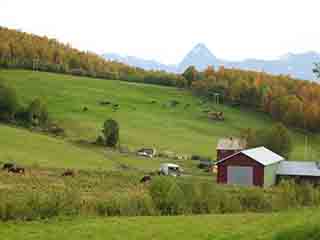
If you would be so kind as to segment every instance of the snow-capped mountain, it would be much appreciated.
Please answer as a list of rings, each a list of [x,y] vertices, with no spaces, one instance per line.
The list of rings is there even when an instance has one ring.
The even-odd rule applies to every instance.
[[[192,65],[196,66],[197,70],[201,70],[205,69],[208,65],[218,66],[216,65],[221,65],[221,61],[217,59],[205,45],[201,43],[199,43],[188,53],[178,65],[177,68],[179,72],[183,72],[186,68]]]
[[[320,54],[314,51],[298,54],[289,53],[280,57],[275,60],[269,60],[249,59],[239,62],[223,60],[218,58],[204,45],[206,44],[199,43],[185,56],[181,62],[176,65],[168,65],[160,63],[154,60],[147,60],[136,57],[128,56],[121,56],[117,54],[105,54],[102,56],[109,60],[121,62],[133,66],[142,68],[148,70],[162,70],[170,72],[181,73],[189,66],[194,65],[199,70],[203,70],[209,65],[216,67],[223,65],[226,67],[233,67],[248,70],[252,70],[263,71],[274,74],[289,74],[294,77],[301,79],[313,80],[316,79],[311,69],[314,67],[314,63],[320,62]]]
[[[148,60],[132,56],[122,56],[118,54],[112,53],[108,53],[110,54],[103,54],[102,56],[106,59],[111,61],[115,61],[127,64],[128,65],[141,68],[147,70],[162,70],[170,72],[176,72],[177,70],[175,65],[168,65],[162,64],[154,60]]]

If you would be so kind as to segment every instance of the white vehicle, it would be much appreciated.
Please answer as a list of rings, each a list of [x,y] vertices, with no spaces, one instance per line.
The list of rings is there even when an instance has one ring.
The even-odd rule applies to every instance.
[[[155,157],[156,153],[156,150],[152,148],[144,148],[140,149],[137,153],[138,156],[148,157],[151,158]]]
[[[160,165],[160,169],[159,170],[160,174],[168,176],[172,176],[177,177],[175,176],[180,176],[183,171],[181,167],[178,165],[169,163],[165,163]]]

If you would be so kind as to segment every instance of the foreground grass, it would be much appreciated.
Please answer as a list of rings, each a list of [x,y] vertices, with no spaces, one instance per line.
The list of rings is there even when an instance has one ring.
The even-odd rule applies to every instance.
[[[243,240],[266,240],[273,239],[277,233],[304,224],[315,223],[320,218],[320,214],[319,210],[310,209],[312,210],[300,210],[296,212],[277,213],[269,214],[247,214],[225,215],[180,216],[178,217],[144,217],[122,218],[88,218],[90,219],[79,218],[74,220],[62,219],[57,219],[44,222],[0,223],[0,232],[7,240],[30,239],[44,239],[48,240],[59,239],[75,239],[79,240],[84,239],[111,239],[115,240],[126,239],[156,239],[160,240],[169,239],[176,239],[191,240],[195,239],[218,240],[236,239]]]

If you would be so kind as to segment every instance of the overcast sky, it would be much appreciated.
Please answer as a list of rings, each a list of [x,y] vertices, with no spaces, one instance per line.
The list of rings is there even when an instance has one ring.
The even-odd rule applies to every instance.
[[[56,38],[61,41],[70,43],[76,48],[93,51],[97,53],[112,52],[158,60],[165,63],[177,63],[196,44],[200,42],[205,44],[214,54],[220,58],[231,60],[238,60],[246,58],[257,58],[272,59],[289,52],[297,53],[312,50],[320,52],[320,1],[316,0],[193,0],[184,1],[176,0],[73,0],[0,0],[0,25],[50,37]]]

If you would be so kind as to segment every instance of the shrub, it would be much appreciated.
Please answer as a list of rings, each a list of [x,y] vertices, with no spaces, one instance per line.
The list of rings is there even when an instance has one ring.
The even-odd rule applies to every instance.
[[[254,188],[250,189],[243,189],[240,193],[239,199],[243,210],[250,211],[257,211],[259,212],[264,211],[268,211],[272,210],[272,205],[271,201],[267,198],[266,194],[260,189]]]
[[[5,193],[0,194],[0,219],[4,221],[11,220],[30,220],[45,219],[61,215],[75,215],[80,213],[80,197],[77,191],[73,188],[66,188],[61,191],[49,188],[45,191],[30,191],[26,192],[20,197]]]
[[[174,178],[168,177],[157,177],[153,179],[150,188],[150,193],[153,201],[156,207],[162,215],[171,215],[184,214],[190,212],[188,208],[187,200],[184,193],[180,187],[176,182]]]
[[[309,223],[304,225],[292,227],[292,228],[282,231],[275,236],[273,240],[316,240],[320,239],[320,225],[317,221],[313,223]]]
[[[99,135],[96,140],[95,143],[97,145],[103,146],[105,144],[105,140],[104,140],[103,136]]]
[[[135,189],[134,191],[127,193],[121,193],[115,194],[107,200],[101,201],[97,201],[96,206],[96,213],[101,216],[149,216],[156,215],[156,210],[153,203],[151,196],[146,192]]]
[[[105,145],[111,147],[115,147],[117,144],[119,140],[119,125],[116,121],[112,119],[109,119],[105,121],[102,132],[104,136]]]
[[[0,84],[0,117],[1,119],[6,121],[13,120],[14,118],[14,116],[17,111],[19,107],[17,95],[15,90],[1,83]]]
[[[34,126],[43,126],[46,124],[47,124],[49,116],[47,108],[43,101],[38,98],[35,98],[30,104],[27,111],[28,111],[29,117],[29,123]]]

